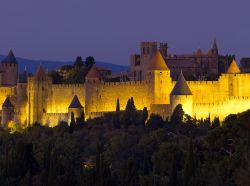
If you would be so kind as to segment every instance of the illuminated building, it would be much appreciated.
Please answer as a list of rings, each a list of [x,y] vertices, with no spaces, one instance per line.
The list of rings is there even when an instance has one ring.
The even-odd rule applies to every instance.
[[[160,51],[156,51],[149,63],[146,70],[146,76],[145,80],[116,82],[107,82],[98,68],[94,65],[90,70],[85,78],[85,84],[53,84],[51,79],[41,65],[34,75],[28,77],[26,72],[15,81],[10,77],[15,77],[18,65],[12,51],[4,61],[4,65],[10,67],[5,70],[10,74],[8,75],[10,83],[8,85],[8,79],[1,78],[0,95],[0,100],[2,116],[2,125],[6,126],[8,122],[13,121],[24,127],[37,122],[53,127],[60,121],[68,121],[72,111],[77,118],[83,109],[87,118],[97,117],[103,115],[103,113],[115,111],[116,107],[116,102],[119,97],[120,109],[124,111],[128,99],[133,98],[137,109],[141,110],[146,106],[150,113],[160,114],[164,118],[170,117],[176,105],[182,104],[184,111],[188,114],[198,119],[210,116],[211,118],[218,117],[222,120],[229,114],[241,112],[249,109],[250,101],[250,74],[241,72],[235,60],[232,61],[226,73],[222,73],[217,81],[186,81],[181,72],[176,82],[170,77],[171,71],[168,67],[168,62],[164,60]]]

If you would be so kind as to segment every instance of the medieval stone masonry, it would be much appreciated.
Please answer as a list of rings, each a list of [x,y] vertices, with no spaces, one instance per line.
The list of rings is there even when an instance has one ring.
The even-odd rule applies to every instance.
[[[167,54],[167,44],[160,44],[160,48],[151,47],[152,51],[143,48],[143,53],[152,52],[152,57],[141,56],[147,61],[147,65],[139,68],[142,62],[142,58],[136,62],[135,56],[130,73],[136,75],[128,81],[115,82],[105,81],[98,68],[94,65],[89,71],[86,77],[84,84],[53,84],[52,81],[41,65],[33,76],[28,76],[26,71],[18,79],[18,63],[12,51],[9,54],[0,64],[0,85],[1,125],[5,128],[10,122],[14,122],[24,127],[37,122],[53,127],[60,121],[68,121],[72,111],[77,118],[84,109],[86,118],[91,118],[100,116],[107,112],[115,111],[116,107],[116,101],[119,97],[121,111],[125,109],[127,100],[133,97],[136,108],[141,111],[146,106],[150,113],[160,114],[164,118],[170,117],[174,109],[178,104],[182,104],[184,111],[191,116],[196,118],[217,117],[221,120],[231,113],[236,113],[244,111],[250,108],[250,74],[241,72],[235,60],[232,60],[225,72],[220,73],[220,77],[215,81],[186,81],[184,75],[186,74],[180,70],[175,82],[172,78],[171,68],[168,67],[168,58],[164,58],[162,54]],[[211,72],[218,72],[218,65],[213,62],[206,61]],[[218,55],[216,42],[209,54],[211,56]],[[197,70],[196,73],[204,73],[204,68],[201,71]],[[150,45],[150,43],[143,43],[143,46]],[[139,76],[135,69],[140,70]]]

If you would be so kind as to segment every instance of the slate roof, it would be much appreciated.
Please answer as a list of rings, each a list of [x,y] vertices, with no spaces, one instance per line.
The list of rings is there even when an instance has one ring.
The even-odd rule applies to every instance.
[[[182,72],[181,72],[175,85],[171,93],[171,95],[192,95],[192,93],[184,77]]]
[[[7,56],[5,56],[7,57],[3,59],[2,62],[3,63],[17,64],[18,63],[16,59],[12,50],[10,50]]]
[[[20,74],[19,79],[19,83],[27,83],[27,77],[28,75],[26,70],[26,68],[22,74]]]
[[[12,107],[14,107],[11,102],[9,96],[7,97],[6,98],[2,106],[3,107],[7,108]]]
[[[235,62],[235,58],[231,63],[227,71],[228,74],[233,74],[240,73],[241,72],[238,66],[236,60]]]
[[[69,104],[69,108],[83,108],[83,107],[80,102],[77,96],[75,95],[70,105]]]
[[[148,70],[169,70],[168,66],[167,65],[160,52],[161,51],[157,51],[156,54],[155,54],[150,62],[149,67],[148,65]]]

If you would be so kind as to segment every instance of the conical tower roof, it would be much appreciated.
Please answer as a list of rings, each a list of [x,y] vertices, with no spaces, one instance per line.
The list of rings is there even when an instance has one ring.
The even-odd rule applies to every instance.
[[[95,65],[93,65],[91,69],[89,71],[86,76],[86,78],[101,78],[101,75],[99,71]]]
[[[75,95],[70,105],[69,104],[69,108],[83,108],[83,107],[80,102],[77,96]]]
[[[1,61],[3,62],[1,63],[8,63],[13,64],[17,64],[17,61],[14,54],[12,50],[10,50],[7,57]]]
[[[148,68],[149,71],[156,70],[169,70],[168,66],[167,65],[160,52],[161,51],[157,51],[150,62]]]
[[[39,65],[38,69],[36,73],[37,78],[38,77],[42,77],[46,76],[46,73],[43,67],[41,66],[43,65]]]
[[[212,49],[214,50],[218,50],[217,42],[215,38],[212,45]]]
[[[11,102],[9,97],[8,95],[4,102],[2,106],[3,107],[7,108],[14,107]]]
[[[175,85],[171,93],[171,95],[192,95],[192,93],[184,77],[182,72],[181,72]]]
[[[233,74],[240,73],[240,70],[238,66],[236,61],[235,60],[234,58],[230,65],[227,71],[228,74]]]
[[[27,78],[28,76],[26,68],[25,69],[24,71],[21,75],[20,73],[19,79],[19,83],[27,83]]]

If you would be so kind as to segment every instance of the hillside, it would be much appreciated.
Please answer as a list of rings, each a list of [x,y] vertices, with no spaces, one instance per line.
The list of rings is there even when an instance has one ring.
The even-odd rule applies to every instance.
[[[22,70],[26,67],[28,71],[34,73],[36,70],[39,64],[41,64],[43,65],[45,69],[49,69],[49,70],[58,68],[64,65],[68,64],[72,64],[75,62],[71,61],[58,61],[40,60],[34,60],[17,57],[17,58],[19,65],[19,71],[24,71]],[[106,62],[96,62],[96,65],[100,67],[111,69],[114,72],[119,72],[128,70],[129,67],[127,66],[118,65]],[[4,55],[0,55],[0,60],[4,59],[5,57]]]

